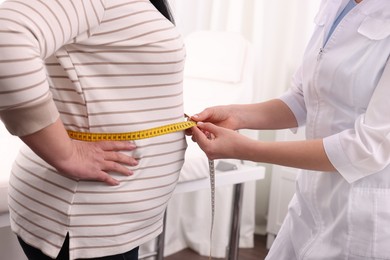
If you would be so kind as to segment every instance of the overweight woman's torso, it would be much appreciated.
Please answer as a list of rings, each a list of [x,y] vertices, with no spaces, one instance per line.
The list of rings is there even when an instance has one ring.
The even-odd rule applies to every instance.
[[[81,36],[78,41],[60,48],[56,53],[46,60],[47,71],[50,76],[50,89],[66,129],[90,132],[130,132],[183,121],[182,82],[185,53],[184,45],[174,26],[167,20],[147,1],[105,1],[105,11],[100,25],[90,32],[90,37]],[[179,132],[162,136],[136,141],[137,149],[129,153],[139,159],[139,165],[133,168],[135,174],[129,178],[111,173],[121,182],[119,186],[112,187],[100,182],[75,181],[61,175],[39,158],[26,147],[22,149],[13,167],[10,183],[9,200],[13,230],[27,242],[42,249],[45,253],[53,255],[58,251],[67,232],[70,236],[70,254],[72,259],[114,254],[126,251],[155,237],[161,230],[164,210],[176,184],[184,158],[186,144],[183,132]]]

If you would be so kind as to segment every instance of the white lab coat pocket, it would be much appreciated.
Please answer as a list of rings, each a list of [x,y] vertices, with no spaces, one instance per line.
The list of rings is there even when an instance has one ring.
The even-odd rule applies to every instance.
[[[389,36],[390,36],[390,19],[387,19],[379,17],[373,17],[369,16],[364,19],[364,20],[358,29],[358,33],[372,40],[380,40],[384,39]]]
[[[390,189],[362,188],[352,188],[348,213],[349,215],[349,255],[354,256],[362,257],[365,259],[390,259]]]

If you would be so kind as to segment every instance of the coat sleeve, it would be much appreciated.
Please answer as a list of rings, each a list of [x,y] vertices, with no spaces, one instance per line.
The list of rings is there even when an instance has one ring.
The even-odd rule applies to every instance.
[[[389,114],[390,108],[390,104],[389,100],[390,94],[390,62],[388,62],[384,69],[381,77],[368,105],[366,112],[358,117],[355,122],[353,129],[349,129],[335,135],[330,136],[324,139],[324,144],[326,152],[331,162],[344,178],[350,183],[380,171],[387,167],[390,167],[390,118]]]
[[[287,104],[293,113],[298,123],[298,126],[302,126],[305,124],[306,120],[307,111],[306,109],[302,87],[302,67],[300,67],[294,75],[292,79],[292,84],[289,90],[287,91],[279,97],[281,100]],[[295,132],[294,128],[291,130]]]
[[[0,5],[0,117],[10,133],[16,135],[21,136],[33,133],[42,129],[53,123],[58,118],[59,114],[50,93],[47,75],[44,65],[44,60],[52,55],[60,48],[67,44],[81,41],[89,37],[93,29],[100,24],[104,11],[104,0],[71,0],[51,1],[29,0],[9,0]]]

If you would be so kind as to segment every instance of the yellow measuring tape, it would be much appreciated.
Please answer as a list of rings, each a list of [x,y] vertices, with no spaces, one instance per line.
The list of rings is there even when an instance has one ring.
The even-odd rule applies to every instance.
[[[184,121],[181,122],[165,125],[158,127],[137,131],[132,132],[116,133],[98,133],[80,132],[69,130],[67,130],[69,137],[76,140],[96,142],[97,141],[126,141],[137,140],[154,137],[171,133],[185,130],[190,128],[196,125],[196,122],[192,121]]]

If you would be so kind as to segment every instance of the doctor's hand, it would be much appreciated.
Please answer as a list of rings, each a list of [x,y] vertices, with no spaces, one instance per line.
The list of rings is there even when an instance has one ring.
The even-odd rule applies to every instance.
[[[218,126],[234,130],[237,130],[239,127],[238,117],[236,115],[236,110],[233,105],[225,105],[223,106],[216,106],[207,108],[201,112],[191,117],[191,120],[198,122],[209,122],[214,124]]]
[[[245,155],[245,147],[251,147],[252,140],[244,136],[233,130],[220,127],[210,123],[205,123],[199,122],[196,127],[192,127],[192,140],[198,143],[199,147],[205,152],[208,158],[212,160],[217,159],[227,158],[244,159]]]

